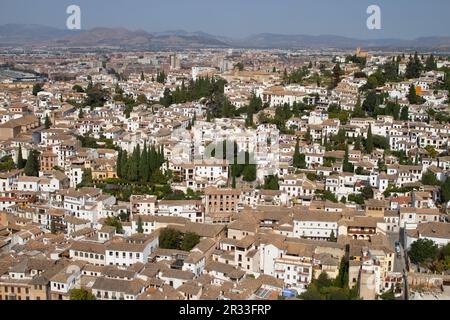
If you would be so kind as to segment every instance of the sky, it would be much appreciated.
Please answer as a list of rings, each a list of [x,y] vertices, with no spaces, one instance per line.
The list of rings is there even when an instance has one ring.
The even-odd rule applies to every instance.
[[[0,0],[0,25],[9,23],[32,24],[40,24],[65,29],[68,16],[66,9],[72,3],[81,7],[81,29],[90,29],[96,27],[123,27],[133,30],[142,30],[153,32],[182,29],[188,31],[201,31],[217,35],[240,38],[259,33],[300,34],[314,35],[329,34],[365,39],[386,38],[412,39],[423,36],[450,36],[449,0],[219,0],[54,0]],[[381,30],[369,30],[365,24],[369,16],[366,12],[368,5],[378,5],[381,10]]]

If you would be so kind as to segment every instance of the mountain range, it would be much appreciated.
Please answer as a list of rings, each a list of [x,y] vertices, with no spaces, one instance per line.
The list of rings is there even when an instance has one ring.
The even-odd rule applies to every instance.
[[[182,30],[174,30],[162,32],[149,32],[142,30],[133,31],[125,28],[109,28],[101,27],[88,30],[66,30],[40,25],[9,24],[0,26],[0,46],[63,47],[115,47],[133,49],[182,48],[230,47],[249,48],[353,48],[358,47],[387,49],[388,48],[424,48],[438,50],[450,50],[450,36],[424,37],[412,40],[396,39],[380,39],[366,40],[334,35],[291,35],[267,33],[261,33],[238,39],[213,35],[203,32],[189,32]]]

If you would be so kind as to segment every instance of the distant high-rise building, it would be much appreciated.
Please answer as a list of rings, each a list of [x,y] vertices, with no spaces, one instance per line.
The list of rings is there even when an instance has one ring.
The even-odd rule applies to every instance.
[[[171,70],[175,70],[180,69],[180,60],[176,54],[172,54],[174,55],[170,55],[170,68]]]

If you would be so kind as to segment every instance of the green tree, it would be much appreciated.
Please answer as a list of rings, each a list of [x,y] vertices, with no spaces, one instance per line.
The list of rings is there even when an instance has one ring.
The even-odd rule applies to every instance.
[[[37,83],[35,84],[34,84],[32,89],[32,93],[35,97],[36,96],[38,95],[36,94],[40,92],[43,91],[42,84],[38,83]]]
[[[137,223],[137,230],[135,230],[139,233],[143,233],[144,232],[143,228],[143,224],[142,219],[139,215]]]
[[[329,241],[332,242],[336,242],[337,240],[337,239],[335,235],[334,230],[332,230],[329,237]]]
[[[410,57],[408,62],[407,65],[405,73],[406,78],[410,79],[415,78],[419,78],[423,69],[423,66],[418,56],[417,51],[414,55],[414,57]]]
[[[340,78],[342,74],[342,71],[339,64],[336,64],[333,69],[334,82],[333,85],[334,88],[337,87],[340,81]]]
[[[73,86],[72,89],[74,91],[80,93],[84,92],[83,88],[79,85],[77,84]]]
[[[168,249],[179,249],[183,240],[183,236],[182,232],[172,228],[166,228],[161,230],[159,237],[159,244],[161,248]]]
[[[306,164],[304,156],[304,154],[301,154],[299,148],[299,141],[297,138],[297,140],[294,151],[293,160],[293,166],[297,168],[306,168]]]
[[[443,201],[446,203],[450,201],[450,178],[448,177],[447,177],[444,183],[441,188],[441,191],[442,195],[441,196]]]
[[[237,62],[239,63],[236,63],[234,67],[240,71],[243,71],[244,70],[244,66],[242,62]]]
[[[409,108],[406,106],[401,109],[400,120],[407,121],[408,121],[409,117]]]
[[[354,165],[349,162],[349,155],[348,146],[345,151],[343,162],[343,170],[344,172],[348,172],[353,173],[354,171]]]
[[[278,176],[274,175],[271,175],[265,178],[265,182],[263,188],[263,189],[268,190],[279,190]]]
[[[415,84],[411,84],[409,88],[409,89],[408,93],[407,98],[410,104],[417,104],[421,103],[421,100],[419,96],[417,95],[416,88],[414,85]]]
[[[373,152],[373,140],[372,133],[371,124],[369,124],[368,132],[367,133],[366,146],[366,150],[369,154]]]
[[[89,168],[85,169],[84,168],[82,175],[82,179],[81,183],[77,185],[77,188],[85,187],[89,187],[93,186],[92,170]]]
[[[39,176],[39,152],[36,150],[31,150],[28,155],[28,157],[25,165],[24,170],[25,175],[30,176]]]
[[[51,234],[56,234],[56,225],[55,220],[52,219],[50,225],[50,230]]]
[[[200,242],[200,236],[194,233],[190,232],[184,234],[183,239],[180,245],[180,249],[185,251],[189,251],[194,247]]]
[[[408,255],[414,263],[421,263],[433,261],[437,257],[438,253],[438,248],[437,244],[433,241],[429,239],[419,239],[412,243],[408,251]]]
[[[306,291],[301,294],[300,294],[299,298],[303,300],[313,300],[311,301],[325,300],[325,297],[321,294],[319,290],[315,284],[310,284],[308,287],[307,291]]]
[[[425,63],[425,70],[428,71],[432,71],[437,69],[437,64],[433,54],[431,54],[427,59]]]
[[[84,288],[79,288],[81,289],[74,289],[70,290],[70,300],[95,300],[95,296]]]
[[[335,286],[341,288],[346,288],[348,287],[349,277],[348,270],[349,272],[349,264],[345,257],[342,257],[339,268],[339,272],[335,280]]]
[[[147,146],[145,142],[144,145],[142,153],[139,160],[139,169],[140,177],[142,182],[146,182],[149,181],[150,175],[150,167],[148,161],[148,157]]]
[[[45,117],[45,121],[44,123],[45,129],[49,129],[50,128],[52,124],[48,115],[47,113]]]
[[[441,185],[440,181],[437,179],[435,174],[429,171],[428,171],[422,175],[422,181],[421,179],[422,184],[426,185],[439,186]]]
[[[361,137],[359,136],[358,135],[355,139],[354,146],[354,150],[361,150],[362,148],[361,141]]]
[[[22,149],[21,144],[19,144],[17,160],[17,168],[19,169],[23,169],[25,167],[26,163],[26,162],[23,158]]]
[[[361,98],[358,94],[357,101],[353,110],[352,115],[353,118],[364,118],[366,115],[363,109],[362,110]]]
[[[393,290],[392,289],[384,293],[380,296],[382,300],[395,300],[395,295]]]
[[[112,227],[116,228],[116,232],[120,234],[124,233],[123,232],[123,228],[122,224],[118,218],[116,217],[107,217],[105,220],[104,224],[108,226],[112,226]]]

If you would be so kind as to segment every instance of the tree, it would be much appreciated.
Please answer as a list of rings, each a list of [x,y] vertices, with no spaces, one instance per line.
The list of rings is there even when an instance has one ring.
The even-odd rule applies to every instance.
[[[429,171],[428,171],[422,175],[422,181],[421,179],[422,184],[426,185],[439,186],[441,185],[440,181],[437,179],[435,174]]]
[[[313,300],[311,301],[325,300],[325,297],[321,294],[316,285],[312,284],[311,283],[308,287],[307,291],[303,292],[299,297],[300,299],[305,300]]]
[[[81,183],[77,185],[77,188],[94,186],[93,185],[92,170],[90,168],[84,169],[82,175],[82,179]]]
[[[361,98],[358,94],[357,101],[353,110],[352,115],[353,118],[361,118],[365,117],[365,113],[363,109],[362,110]]]
[[[118,218],[116,217],[107,217],[105,220],[104,224],[108,226],[111,226],[116,228],[116,232],[120,234],[123,233],[123,228],[122,224]]]
[[[342,71],[339,64],[336,64],[333,69],[334,82],[333,85],[334,89],[339,84]]]
[[[42,84],[38,83],[36,83],[35,85],[34,83],[32,90],[32,94],[35,96],[37,96],[37,93],[43,91]]]
[[[306,132],[304,137],[305,141],[310,142],[312,141],[312,138],[310,129],[309,126]]]
[[[372,187],[370,185],[366,185],[361,191],[361,195],[367,200],[369,199],[373,199],[374,195]]]
[[[148,157],[147,146],[145,142],[144,145],[142,153],[139,160],[139,169],[140,179],[142,182],[146,182],[149,181],[150,175],[150,167],[148,161]]]
[[[409,117],[409,108],[406,106],[401,109],[400,120],[407,121],[408,121]]]
[[[321,289],[332,286],[333,282],[329,277],[327,272],[323,271],[324,272],[321,272],[319,276],[315,282],[315,284],[317,287],[317,289],[321,290]]]
[[[425,63],[425,70],[428,71],[432,71],[437,69],[437,64],[433,54],[431,54],[427,59]]]
[[[354,165],[349,162],[349,156],[348,145],[345,151],[343,162],[343,170],[344,172],[348,172],[353,173],[354,171]]]
[[[423,66],[418,56],[417,51],[414,55],[414,57],[410,57],[408,62],[407,65],[405,73],[406,78],[410,79],[415,78],[419,78],[422,70]]]
[[[24,168],[24,172],[26,176],[39,176],[39,153],[37,150],[33,150],[29,152],[27,160]]]
[[[50,230],[51,234],[56,234],[56,225],[55,220],[52,219],[50,225]]]
[[[168,249],[179,249],[182,241],[183,240],[183,236],[182,232],[179,231],[171,228],[166,228],[161,230],[159,237],[159,243],[161,248]]]
[[[335,280],[335,286],[339,287],[340,288],[346,288],[348,287],[349,277],[348,270],[349,272],[349,264],[345,257],[346,256],[342,257],[340,263],[339,272]]]
[[[137,230],[135,230],[139,233],[143,233],[144,232],[143,228],[143,224],[142,219],[139,215],[137,223]]]
[[[265,178],[265,182],[263,188],[263,189],[268,190],[279,190],[278,176],[271,175]]]
[[[141,72],[140,79],[142,81],[146,80],[145,79],[144,74],[145,73]]]
[[[80,93],[84,92],[83,88],[79,85],[77,84],[73,86],[72,89],[74,91]]]
[[[70,292],[70,300],[95,300],[95,296],[84,288],[79,288],[81,289],[72,289]]]
[[[242,62],[239,62],[235,64],[234,68],[239,69],[237,70],[242,71],[244,70],[244,66]]]
[[[446,203],[450,201],[450,178],[448,177],[447,177],[444,183],[441,188],[441,194],[442,200]]]
[[[358,135],[355,139],[354,146],[354,150],[360,150],[362,149],[361,142],[361,137]]]
[[[297,168],[305,169],[306,167],[305,155],[300,153],[299,148],[299,141],[298,138],[295,147],[293,158],[293,166]]]
[[[367,133],[366,146],[366,150],[369,154],[373,152],[373,140],[372,133],[371,124],[369,124],[368,132]]]
[[[189,251],[194,247],[200,242],[200,236],[194,233],[190,232],[184,234],[183,239],[180,245],[180,249],[184,251]]]
[[[83,108],[80,108],[79,110],[78,117],[79,119],[83,119],[84,117],[84,115]]]
[[[48,114],[46,114],[45,119],[45,124],[44,122],[45,129],[49,129],[50,128],[52,124],[49,118]]]
[[[415,84],[411,84],[409,88],[409,89],[407,97],[410,104],[418,104],[423,102],[421,98],[417,95],[416,88],[414,85]]]
[[[382,300],[395,300],[395,295],[393,290],[392,289],[384,293],[380,296]]]
[[[372,91],[369,91],[362,105],[362,108],[363,110],[371,115],[374,111],[379,105],[380,104],[379,100],[379,96],[377,95],[375,91],[371,90]]]
[[[335,235],[334,230],[332,230],[329,237],[329,241],[332,242],[336,242],[337,240],[337,239]]]
[[[412,243],[409,250],[408,249],[408,254],[411,259],[415,263],[423,263],[429,261],[433,261],[437,256],[438,252],[438,248],[437,244],[433,241],[429,239],[419,239]]]
[[[439,154],[438,153],[435,148],[431,145],[427,145],[425,148],[425,149],[429,154],[431,158],[437,158],[435,157]]]
[[[251,182],[256,180],[256,165],[254,164],[248,164],[247,166],[246,164],[242,172],[243,178],[244,181]]]
[[[25,167],[26,163],[26,162],[23,158],[22,149],[21,144],[19,144],[17,160],[17,168],[19,169],[23,169]]]

